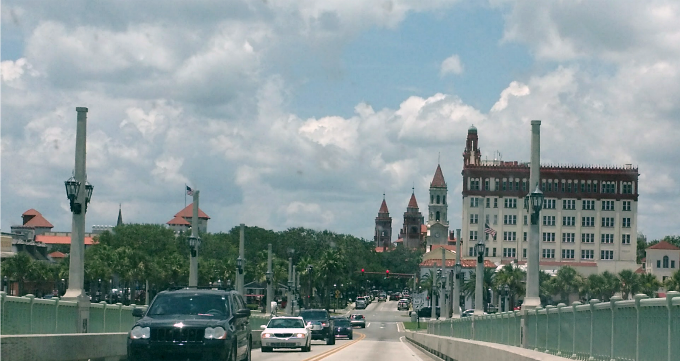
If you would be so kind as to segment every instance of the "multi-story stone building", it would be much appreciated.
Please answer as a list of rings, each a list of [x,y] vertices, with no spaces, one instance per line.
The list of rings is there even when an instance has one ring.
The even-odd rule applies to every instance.
[[[680,248],[664,240],[646,249],[646,253],[645,266],[646,272],[655,275],[660,282],[664,282],[667,278],[672,277],[674,273],[680,269]]]
[[[617,167],[557,166],[540,166],[540,186],[545,198],[540,217],[541,269],[555,269],[563,265],[570,265],[585,273],[608,271],[617,272],[623,269],[636,269],[636,247],[638,192],[638,169],[628,165]],[[528,236],[530,215],[524,208],[524,197],[537,186],[529,184],[529,163],[507,162],[497,159],[490,161],[482,161],[479,147],[477,129],[472,126],[468,131],[466,146],[464,153],[462,229],[464,256],[474,257],[474,245],[480,237],[486,237],[488,259],[498,263],[506,263],[516,259],[521,265],[527,258]],[[496,237],[490,237],[484,230],[484,223],[497,232]],[[484,219],[480,219],[480,208],[484,207]]]
[[[398,242],[404,245],[403,246],[413,249],[423,247],[424,237],[423,227],[425,226],[423,217],[419,209],[414,190],[408,204],[406,212],[404,214],[403,228],[401,230]]]
[[[428,206],[429,214],[427,224],[426,251],[430,251],[433,245],[447,245],[449,240],[449,223],[447,217],[448,204],[447,203],[447,185],[444,179],[440,165],[438,165],[429,189],[430,197],[430,201]]]
[[[375,220],[375,230],[374,234],[375,248],[384,251],[391,247],[392,245],[391,239],[392,235],[392,219],[389,215],[389,211],[386,202],[384,197],[377,216]]]

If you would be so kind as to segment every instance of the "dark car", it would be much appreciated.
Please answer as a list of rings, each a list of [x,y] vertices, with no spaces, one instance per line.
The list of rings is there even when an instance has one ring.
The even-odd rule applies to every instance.
[[[416,311],[410,311],[409,313],[409,317],[413,312],[417,312],[418,317],[430,318],[431,316],[431,311],[432,313],[431,307],[427,306],[421,308]],[[435,311],[437,317],[440,317],[440,308],[438,307],[437,306]]]
[[[327,345],[335,345],[334,325],[334,321],[326,310],[320,309],[310,309],[308,310],[301,310],[298,315],[304,318],[306,324],[311,325],[312,336],[312,340],[325,340]]]
[[[133,309],[133,316],[140,317],[128,334],[127,349],[128,361],[145,360],[156,360],[170,358],[190,358],[224,360],[250,360],[252,342],[249,321],[250,311],[246,306],[241,295],[235,291],[189,288],[161,291],[154,299],[146,312],[139,308]]]
[[[336,337],[346,337],[351,340],[353,339],[353,327],[350,322],[348,318],[339,318],[334,320],[334,333]]]

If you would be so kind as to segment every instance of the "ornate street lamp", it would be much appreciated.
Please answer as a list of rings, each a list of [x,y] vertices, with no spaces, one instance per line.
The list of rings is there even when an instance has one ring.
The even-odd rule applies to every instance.
[[[244,259],[239,256],[237,259],[237,266],[238,272],[239,274],[243,274],[244,266]]]
[[[543,206],[544,195],[539,186],[537,185],[535,190],[529,194],[526,195],[524,199],[524,209],[531,213],[531,220],[532,224],[538,224],[538,220],[539,214]]]
[[[266,280],[267,284],[271,284],[272,282],[272,272],[267,272],[265,273],[266,277]]]
[[[195,237],[191,236],[189,237],[188,238],[188,242],[191,249],[191,255],[192,257],[196,257],[197,253],[197,249],[200,247],[201,241],[200,237]]]
[[[78,196],[80,188],[80,182],[76,181],[74,177],[70,177],[65,183],[66,193],[68,198],[70,202],[70,208],[73,213],[77,214],[81,214],[81,205],[75,202]]]
[[[486,247],[484,243],[481,241],[475,245],[475,249],[478,257],[478,261],[479,263],[483,263],[485,251],[486,251]]]

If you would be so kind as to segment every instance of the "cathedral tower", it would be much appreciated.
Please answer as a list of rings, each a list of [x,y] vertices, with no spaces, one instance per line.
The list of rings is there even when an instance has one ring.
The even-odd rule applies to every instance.
[[[427,224],[428,230],[427,243],[428,249],[433,245],[444,245],[448,244],[448,235],[449,223],[447,217],[447,211],[448,207],[447,200],[447,187],[440,165],[438,165],[429,189],[430,195],[430,200],[428,208],[429,214]]]
[[[404,246],[412,249],[421,247],[422,238],[421,235],[421,227],[423,224],[423,218],[418,206],[414,193],[413,192],[406,210],[404,217],[403,229],[401,230]]]
[[[465,150],[463,154],[464,160],[464,167],[471,165],[476,166],[481,164],[481,155],[480,150],[478,144],[478,140],[477,127],[472,126],[468,129],[468,133],[466,142],[466,146]]]
[[[383,194],[383,200],[377,216],[375,220],[375,231],[374,238],[375,242],[375,247],[382,247],[384,251],[391,246],[392,226],[392,219],[389,215],[388,208]]]

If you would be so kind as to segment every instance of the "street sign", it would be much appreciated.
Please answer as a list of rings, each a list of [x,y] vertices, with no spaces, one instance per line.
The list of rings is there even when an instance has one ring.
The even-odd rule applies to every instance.
[[[341,292],[338,290],[336,290],[335,292],[335,296],[336,300],[338,298],[340,298]]]

